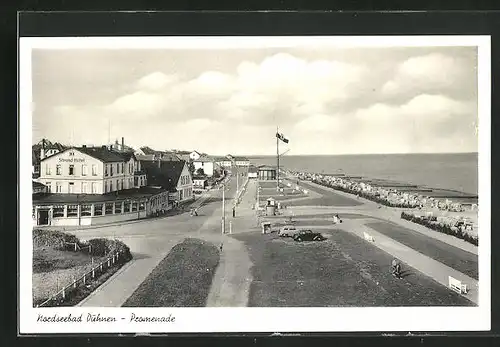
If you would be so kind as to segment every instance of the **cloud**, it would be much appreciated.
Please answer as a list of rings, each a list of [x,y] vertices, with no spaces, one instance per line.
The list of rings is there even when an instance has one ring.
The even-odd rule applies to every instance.
[[[165,87],[177,81],[177,76],[171,75],[167,75],[161,72],[156,71],[141,78],[137,81],[137,89],[157,90]]]
[[[445,93],[459,93],[465,90],[472,91],[474,88],[476,72],[475,67],[469,61],[462,57],[456,57],[440,53],[432,53],[427,55],[421,56],[411,57],[399,64],[392,79],[386,82],[382,87],[382,92],[387,96],[395,97],[393,96],[411,94],[414,96],[423,93],[430,93],[434,92]]]
[[[450,151],[461,149],[468,151],[478,150],[472,123],[477,120],[477,103],[474,97],[474,66],[464,58],[438,53],[395,59],[370,63],[337,60],[326,57],[319,59],[304,59],[288,53],[279,53],[255,61],[243,60],[231,69],[216,68],[207,63],[204,71],[190,75],[184,71],[167,73],[159,67],[116,87],[122,93],[105,103],[94,103],[90,100],[83,106],[73,104],[49,107],[37,107],[36,112],[51,114],[38,123],[56,124],[58,117],[64,117],[63,128],[68,129],[77,124],[81,129],[82,139],[92,139],[94,132],[97,144],[107,138],[107,118],[112,121],[112,136],[125,136],[129,142],[161,148],[197,148],[202,151],[223,154],[232,151],[248,154],[255,153],[267,154],[275,144],[274,134],[276,125],[291,139],[290,146],[295,154],[362,153],[406,152],[427,150]],[[92,128],[96,124],[100,127],[98,131]],[[54,135],[58,130],[54,129],[49,132]]]

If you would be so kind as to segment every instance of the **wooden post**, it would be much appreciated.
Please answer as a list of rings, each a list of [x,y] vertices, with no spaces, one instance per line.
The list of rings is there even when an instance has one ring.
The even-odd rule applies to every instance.
[[[65,289],[63,286],[62,293],[62,297],[64,301],[65,298]]]
[[[110,266],[110,261],[111,261],[108,257],[108,260],[107,265],[109,269]]]
[[[103,266],[102,262],[100,265],[100,270],[102,273]]]
[[[85,286],[86,282],[86,276],[84,273],[83,278],[83,283]]]
[[[76,286],[77,282],[74,277],[73,275],[73,286],[76,290],[76,287],[77,285]]]
[[[95,268],[92,268],[92,279],[96,278],[95,277]]]
[[[74,245],[75,245],[74,249],[75,247],[75,253],[77,250],[77,244],[75,241]]]

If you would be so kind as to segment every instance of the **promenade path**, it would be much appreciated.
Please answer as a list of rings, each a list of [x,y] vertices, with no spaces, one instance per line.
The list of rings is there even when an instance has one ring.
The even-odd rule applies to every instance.
[[[294,220],[301,221],[300,228],[319,229],[327,230],[340,229],[353,233],[363,239],[365,232],[374,238],[372,244],[433,279],[444,286],[448,287],[448,276],[452,276],[468,285],[469,293],[462,295],[478,305],[477,254],[477,247],[454,237],[436,232],[419,225],[399,218],[401,211],[383,207],[371,201],[360,198],[309,182],[300,182],[300,186],[308,190],[309,200],[305,198],[284,200],[285,203],[295,200],[298,206],[289,206],[285,211],[285,216],[294,216]],[[454,264],[454,268],[443,263],[446,259],[436,251],[439,245],[452,256],[464,258],[454,260],[469,262],[469,266],[476,264],[476,272],[468,271],[474,278],[456,269],[468,270],[464,264]],[[318,225],[314,220],[328,219],[332,220],[333,215],[338,213],[342,219],[342,214],[364,215],[368,218],[344,219],[344,223],[333,225]],[[387,232],[380,232],[371,227],[381,220],[399,227],[401,235],[391,235]],[[331,202],[339,201],[337,197],[342,196],[340,206],[331,204],[319,206],[314,204],[318,201],[318,195],[322,195]],[[405,243],[396,241],[404,233]],[[355,202],[349,205],[345,199],[349,199]],[[418,250],[414,249],[411,245],[417,245]],[[315,214],[322,217],[311,218]],[[269,220],[279,219],[284,217],[276,217]],[[418,234],[412,234],[407,231],[415,232]],[[314,205],[308,205],[312,200]],[[324,214],[331,214],[327,218]],[[308,218],[301,219],[301,215]]]
[[[76,231],[74,233],[83,240],[98,237],[116,238],[126,243],[130,248],[133,255],[133,260],[126,264],[107,281],[78,305],[86,307],[120,307],[146,278],[149,274],[170,251],[172,247],[181,242],[186,238],[198,238],[211,242],[215,245],[224,244],[221,260],[221,264],[236,263],[242,259],[241,263],[249,265],[244,260],[244,246],[240,241],[228,239],[226,235],[222,235],[221,225],[222,209],[221,198],[222,190],[213,190],[201,201],[197,217],[191,217],[188,212],[182,214],[166,217],[140,221],[135,223],[126,223]],[[220,288],[220,301],[226,303],[231,306],[244,306],[247,300],[244,293],[236,295],[229,287]],[[236,194],[235,183],[229,179],[225,193],[227,197],[226,206],[230,206],[230,198]],[[226,273],[228,283],[240,283],[240,276],[246,277],[243,271],[233,272],[233,275]],[[217,296],[212,295],[212,305],[220,305],[220,302],[214,299]],[[238,286],[238,293],[242,286]],[[230,211],[226,210],[228,216]]]
[[[223,245],[223,249],[220,262],[215,274],[207,301],[206,307],[246,307],[248,304],[249,291],[253,279],[251,273],[252,263],[244,243],[230,236],[230,234],[225,234],[222,241]],[[236,208],[236,214],[233,219],[231,208],[226,215],[228,224],[231,223],[231,233],[235,234],[247,232],[259,232],[255,222],[255,211],[251,208],[255,201],[255,196],[257,189],[257,182],[251,179],[240,197],[240,202]]]

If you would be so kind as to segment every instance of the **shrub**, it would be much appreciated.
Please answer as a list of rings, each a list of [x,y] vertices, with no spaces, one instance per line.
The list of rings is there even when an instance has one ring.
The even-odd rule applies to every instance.
[[[470,234],[460,229],[453,226],[450,226],[441,222],[438,223],[436,217],[429,218],[416,216],[403,212],[401,214],[401,218],[407,220],[411,221],[415,223],[423,225],[431,229],[445,234],[454,236],[477,246],[478,244],[478,237]]]
[[[55,249],[64,250],[69,246],[64,243],[77,243],[80,247],[82,244],[78,238],[74,235],[66,233],[60,231],[40,229],[34,229],[32,233],[33,245],[34,248],[46,247]]]
[[[97,238],[88,240],[87,244],[91,246],[91,255],[98,256],[105,256],[113,252],[120,251],[124,253],[126,261],[132,258],[129,247],[121,241],[117,240],[113,240],[102,238]]]

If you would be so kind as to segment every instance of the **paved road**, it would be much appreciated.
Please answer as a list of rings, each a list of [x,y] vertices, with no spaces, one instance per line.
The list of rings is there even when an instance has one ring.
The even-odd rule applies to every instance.
[[[74,233],[83,240],[98,237],[116,238],[126,243],[130,248],[134,258],[104,284],[78,305],[89,307],[120,307],[147,276],[169,252],[172,247],[187,237],[199,238],[207,240],[215,244],[226,243],[226,249],[222,256],[222,264],[231,262],[235,255],[240,255],[244,250],[242,244],[235,240],[230,244],[226,242],[227,236],[222,235],[221,225],[222,211],[222,190],[213,190],[198,210],[199,217],[191,217],[188,212],[173,216],[142,221],[138,223],[131,223],[84,230]],[[230,199],[236,194],[236,185],[234,180],[229,180],[225,192],[225,197]],[[219,288],[220,296],[231,296]],[[240,306],[244,300],[238,299],[234,306]],[[230,208],[226,208],[227,218],[231,212]],[[212,295],[212,305],[218,304]],[[226,200],[226,207],[230,207],[230,200]],[[233,306],[233,302],[225,300]],[[215,276],[220,276],[218,270]]]

